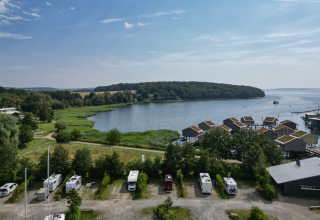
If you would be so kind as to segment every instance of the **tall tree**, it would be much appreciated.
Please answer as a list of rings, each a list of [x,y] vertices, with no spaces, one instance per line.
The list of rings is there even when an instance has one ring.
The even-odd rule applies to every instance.
[[[55,147],[50,160],[50,165],[52,168],[52,173],[58,174],[62,174],[62,176],[66,176],[69,173],[70,169],[70,163],[68,158],[69,152],[69,150],[65,147],[62,146],[64,145],[59,145]]]
[[[69,208],[66,214],[66,219],[69,220],[74,220],[79,219],[79,218],[81,214],[79,207],[82,205],[82,199],[79,194],[75,188],[71,188],[73,189],[71,190],[67,193],[68,199],[67,203],[69,204]]]
[[[27,143],[32,141],[33,139],[33,135],[32,130],[30,126],[25,124],[21,124],[23,125],[20,125],[19,130],[19,148],[25,148]]]
[[[185,175],[189,175],[190,173],[190,172],[194,171],[196,163],[197,160],[195,156],[196,156],[196,151],[193,145],[189,143],[186,143],[182,148],[182,154],[183,160],[181,163],[181,169],[183,174]]]
[[[36,113],[40,120],[44,122],[44,121],[51,120],[53,116],[52,116],[51,112],[51,108],[49,108],[49,106],[47,102],[43,102],[41,101],[37,103],[37,111]]]
[[[32,130],[36,130],[38,127],[38,126],[35,120],[34,121],[34,117],[32,113],[27,113],[29,112],[25,113],[25,115],[21,122],[23,124],[28,125],[30,126]]]
[[[77,148],[76,153],[74,158],[72,161],[72,170],[74,170],[77,174],[83,176],[84,178],[89,171],[90,173],[90,169],[92,165],[92,154],[90,149],[85,147],[83,147],[78,149]]]
[[[116,152],[115,152],[111,155],[113,156],[106,155],[106,169],[110,175],[110,177],[114,180],[118,179],[122,177],[124,173],[124,163],[120,161],[120,157],[118,153]]]
[[[174,144],[170,143],[167,148],[165,153],[163,167],[164,165],[164,171],[169,172],[170,172],[174,175],[176,175],[178,169],[179,171],[182,159],[182,152],[181,148],[178,144]]]

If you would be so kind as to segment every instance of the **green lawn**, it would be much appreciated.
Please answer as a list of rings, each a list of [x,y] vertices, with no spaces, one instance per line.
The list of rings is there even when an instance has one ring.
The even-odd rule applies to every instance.
[[[40,149],[45,148],[47,149],[48,145],[55,144],[56,142],[57,141],[53,140],[42,138],[34,138],[34,140],[28,143],[26,148],[22,149],[18,149],[17,152],[18,152],[18,156],[23,156],[28,155],[37,151]]]
[[[177,215],[177,220],[191,220],[196,219],[193,217],[195,217],[189,209],[180,207],[173,207],[169,210]],[[143,209],[142,210],[142,215],[149,217],[151,218],[149,219],[153,219],[155,218],[152,216],[157,216],[153,213],[153,209],[157,207],[148,207]]]
[[[225,213],[229,215],[232,213],[234,213],[238,215],[239,216],[238,220],[245,220],[249,219],[250,215],[250,211],[252,210],[241,209],[237,209],[235,210],[226,210]],[[271,216],[267,216],[269,220],[278,220],[278,218],[276,217]]]
[[[95,211],[87,213],[85,212],[81,212],[81,214],[79,220],[83,220],[96,219],[100,214],[99,212]]]

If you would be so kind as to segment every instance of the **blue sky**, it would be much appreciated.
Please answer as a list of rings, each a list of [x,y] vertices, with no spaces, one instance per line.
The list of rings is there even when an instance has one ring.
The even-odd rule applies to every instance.
[[[293,87],[319,87],[320,75],[320,0],[219,0],[215,1],[209,0],[192,1],[184,0],[119,0],[115,1],[101,0],[54,0],[34,1],[0,0],[0,86],[29,87],[42,86],[65,88],[93,87],[118,83],[157,81],[202,81],[255,86],[263,89]]]

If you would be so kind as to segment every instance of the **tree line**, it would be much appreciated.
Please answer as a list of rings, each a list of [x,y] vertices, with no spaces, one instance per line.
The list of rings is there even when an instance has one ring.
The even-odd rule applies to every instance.
[[[183,99],[195,99],[218,98],[242,98],[263,97],[266,95],[261,89],[249,86],[242,86],[226,84],[222,84],[206,82],[193,82],[195,81],[187,82],[172,81],[170,82],[156,82],[134,83],[124,83],[116,84],[108,86],[100,86],[94,89],[95,92],[106,91],[140,90],[136,92],[141,95],[141,90],[145,90],[152,94],[158,93],[164,95],[166,94],[163,92],[169,93],[168,96],[176,95]]]

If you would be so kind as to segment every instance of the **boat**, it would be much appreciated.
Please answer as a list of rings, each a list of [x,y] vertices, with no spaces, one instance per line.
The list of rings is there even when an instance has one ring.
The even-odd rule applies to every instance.
[[[279,101],[273,101],[273,104],[279,104]]]

